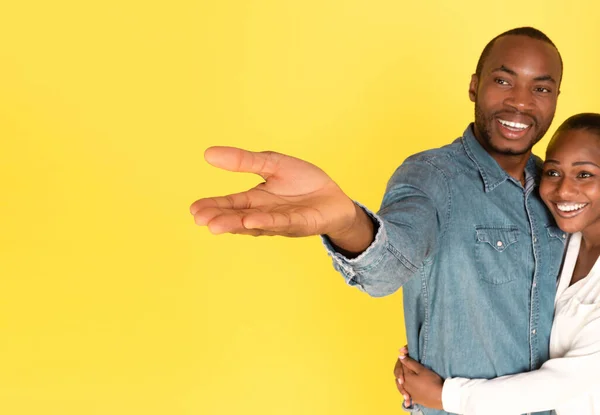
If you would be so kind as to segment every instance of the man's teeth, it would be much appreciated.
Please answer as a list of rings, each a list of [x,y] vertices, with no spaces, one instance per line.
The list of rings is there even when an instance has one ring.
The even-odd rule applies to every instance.
[[[500,119],[498,121],[503,125],[506,127],[511,127],[509,128],[520,130],[524,130],[529,127],[529,125],[521,123],[508,121]]]
[[[586,206],[586,203],[574,204],[576,203],[558,203],[557,206],[560,211],[567,212],[578,210]]]

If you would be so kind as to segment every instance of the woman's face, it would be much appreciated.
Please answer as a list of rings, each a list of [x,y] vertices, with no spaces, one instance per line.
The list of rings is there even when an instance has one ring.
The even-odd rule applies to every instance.
[[[550,210],[560,228],[567,233],[582,232],[600,236],[600,136],[587,130],[578,129],[561,132],[551,140],[546,153],[540,189],[540,195]]]

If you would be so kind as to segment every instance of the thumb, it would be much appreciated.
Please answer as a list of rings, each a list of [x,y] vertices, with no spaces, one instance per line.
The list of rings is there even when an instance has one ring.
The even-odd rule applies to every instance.
[[[417,374],[423,370],[425,368],[422,365],[413,359],[407,356],[402,356],[401,355],[400,360],[403,366],[411,370],[415,373]]]
[[[265,179],[274,174],[277,166],[277,162],[284,156],[282,154],[271,152],[254,152],[235,147],[215,146],[207,149],[204,154],[204,158],[209,164],[222,169],[235,172],[245,172],[258,174]]]

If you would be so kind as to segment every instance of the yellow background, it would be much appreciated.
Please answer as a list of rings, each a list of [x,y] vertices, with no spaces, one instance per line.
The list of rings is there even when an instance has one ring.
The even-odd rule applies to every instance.
[[[214,236],[194,225],[187,207],[197,198],[236,192],[258,183],[258,178],[219,171],[203,162],[203,151],[210,145],[234,145],[256,150],[272,149],[307,159],[322,167],[354,198],[377,210],[387,180],[397,165],[410,153],[451,142],[474,117],[466,90],[481,49],[496,33],[529,24],[544,30],[562,50],[566,73],[553,129],[571,113],[600,110],[599,2],[512,0],[493,4],[471,1],[262,1],[4,0],[0,12],[0,414],[148,414],[397,414],[401,401],[394,387],[392,368],[398,348],[405,343],[401,294],[375,300],[347,286],[332,268],[317,238],[297,239]]]

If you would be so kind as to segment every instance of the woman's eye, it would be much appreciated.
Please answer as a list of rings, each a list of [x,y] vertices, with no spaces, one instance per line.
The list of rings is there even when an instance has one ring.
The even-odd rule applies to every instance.
[[[559,173],[555,170],[547,170],[545,173],[546,176],[553,177],[558,177],[559,175]]]
[[[587,172],[583,172],[579,173],[577,177],[580,178],[589,178],[593,176],[591,173]]]

